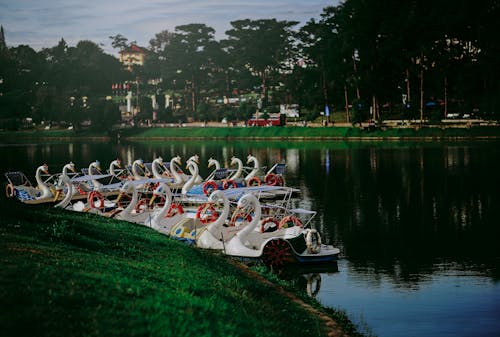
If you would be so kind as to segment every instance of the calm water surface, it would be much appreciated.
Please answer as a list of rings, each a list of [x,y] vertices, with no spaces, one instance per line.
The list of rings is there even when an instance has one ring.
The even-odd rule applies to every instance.
[[[105,168],[116,156],[129,164],[138,157],[150,162],[156,155],[168,160],[177,153],[185,159],[197,152],[201,160],[200,170],[202,175],[208,174],[207,161],[211,156],[227,166],[232,155],[244,159],[249,152],[261,160],[261,164],[270,166],[279,161],[287,161],[286,179],[289,185],[301,188],[302,196],[295,205],[319,211],[313,223],[323,234],[323,241],[339,247],[342,252],[337,272],[317,272],[308,270],[292,277],[298,286],[310,291],[325,306],[344,309],[352,320],[366,332],[382,336],[500,336],[500,223],[498,215],[500,211],[500,142],[448,143],[332,143],[234,142],[159,142],[143,144],[100,144],[0,145],[0,154],[3,159],[0,171],[21,170],[32,180],[36,166],[46,162],[54,174],[71,159],[80,169],[98,158]],[[307,279],[312,281],[307,288]]]

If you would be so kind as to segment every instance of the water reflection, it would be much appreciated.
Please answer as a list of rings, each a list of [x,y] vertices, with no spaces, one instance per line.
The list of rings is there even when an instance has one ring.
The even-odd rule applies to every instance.
[[[320,292],[321,288],[322,276],[329,276],[333,275],[339,271],[337,261],[325,264],[320,264],[313,266],[302,267],[298,266],[291,266],[275,271],[280,278],[288,281],[301,291],[305,292],[309,297],[316,297]]]
[[[351,313],[362,316],[381,336],[404,335],[408,325],[440,325],[429,313],[456,327],[452,334],[465,336],[470,321],[488,320],[491,336],[500,334],[499,320],[500,282],[500,224],[498,218],[500,175],[500,147],[498,142],[463,144],[428,143],[424,144],[370,144],[262,142],[151,142],[144,144],[68,144],[0,146],[1,171],[22,170],[31,178],[37,165],[47,163],[53,172],[58,172],[66,162],[72,160],[78,168],[87,167],[90,162],[99,159],[105,168],[112,159],[119,158],[128,164],[139,158],[150,161],[159,155],[166,161],[178,154],[185,160],[196,152],[201,156],[200,174],[205,177],[209,172],[207,161],[211,156],[227,166],[233,155],[245,161],[248,154],[254,154],[266,167],[282,161],[287,163],[286,183],[302,190],[301,198],[294,201],[294,206],[319,211],[312,223],[322,232],[323,242],[339,247],[342,253],[338,273],[308,272],[303,274],[322,278],[311,277],[310,289],[322,303],[334,307],[346,308]],[[414,332],[413,336],[446,335],[441,329],[429,330],[422,328],[421,333]],[[479,309],[463,318],[464,304]],[[307,291],[307,279],[300,275],[295,282]],[[391,316],[406,324],[398,333],[397,323]],[[488,335],[476,329],[471,335]]]

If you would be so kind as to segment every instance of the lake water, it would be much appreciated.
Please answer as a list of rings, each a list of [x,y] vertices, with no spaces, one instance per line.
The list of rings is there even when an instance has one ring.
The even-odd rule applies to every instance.
[[[1,171],[22,170],[32,181],[36,167],[46,162],[53,174],[71,159],[79,169],[98,159],[105,169],[110,161],[118,157],[128,164],[138,157],[150,162],[156,155],[168,160],[178,153],[184,160],[196,153],[201,158],[200,173],[205,176],[210,170],[205,166],[210,157],[218,159],[226,167],[233,155],[243,159],[251,152],[265,165],[270,166],[277,162],[287,161],[286,181],[288,185],[301,188],[302,195],[295,205],[319,211],[312,224],[321,231],[323,241],[339,247],[342,253],[338,263],[338,271],[303,271],[303,275],[292,276],[298,286],[306,288],[325,306],[344,309],[362,331],[382,336],[500,336],[500,196],[500,145],[499,141],[463,143],[428,142],[424,143],[262,142],[233,141],[229,142],[150,142],[142,144],[90,143],[27,145],[0,145]],[[306,279],[312,281],[308,289]]]

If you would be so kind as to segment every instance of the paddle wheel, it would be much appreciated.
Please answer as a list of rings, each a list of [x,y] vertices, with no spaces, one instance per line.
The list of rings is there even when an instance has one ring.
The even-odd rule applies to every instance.
[[[293,257],[293,253],[290,244],[286,240],[280,239],[276,239],[268,242],[264,248],[262,256],[262,259],[265,264],[269,266],[280,266],[294,261]]]

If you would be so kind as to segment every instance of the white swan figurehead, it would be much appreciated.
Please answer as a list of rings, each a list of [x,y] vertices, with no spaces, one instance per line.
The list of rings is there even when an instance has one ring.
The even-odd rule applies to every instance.
[[[136,183],[132,181],[127,181],[120,189],[120,193],[117,198],[116,202],[118,203],[125,194],[132,195],[130,203],[119,213],[114,217],[117,219],[130,221],[132,211],[134,210],[138,202],[138,192],[136,187]]]
[[[259,169],[260,164],[257,158],[256,157],[249,154],[247,157],[247,164],[251,163],[252,162],[254,163],[254,167],[252,171],[243,179],[248,183],[248,181],[256,175]]]
[[[197,178],[198,176],[199,178],[198,171],[198,166],[196,162],[191,160],[187,162],[187,164],[186,168],[190,171],[191,175],[190,179],[184,184],[181,191],[182,195],[186,195],[189,190],[196,184]]]
[[[230,177],[228,179],[234,180],[240,178],[241,175],[243,171],[243,165],[242,160],[236,157],[234,155],[231,159],[230,165],[233,166],[233,165],[237,165],[237,169],[235,173]]]
[[[177,173],[177,169],[181,164],[182,166],[181,158],[180,156],[176,156],[172,158],[170,162],[170,170],[171,174],[174,179],[174,184],[178,185],[182,184],[184,180],[182,178],[178,172]]]
[[[196,154],[195,154],[188,159],[186,163],[193,162],[197,165],[199,165],[199,156]],[[199,184],[203,182],[203,178],[199,175],[199,170],[196,174],[195,179],[195,183]]]
[[[162,223],[170,209],[172,202],[173,196],[171,191],[167,184],[163,182],[160,182],[153,192],[153,195],[150,201],[150,205],[152,205],[154,201],[157,197],[164,197],[165,199],[163,206],[158,210],[154,211],[153,215],[146,219],[144,224],[157,230],[161,231],[162,227]]]
[[[64,177],[68,177],[69,179],[68,173],[70,172],[74,173],[76,172],[75,165],[73,162],[69,162],[68,164],[64,165],[62,171],[62,176]]]
[[[41,194],[35,199],[40,199],[52,197],[53,195],[52,191],[51,190],[48,185],[44,182],[41,176],[42,172],[44,174],[49,174],[48,168],[48,164],[43,164],[37,168],[35,175],[36,183],[37,181],[37,188],[41,190]]]
[[[210,249],[223,249],[224,247],[223,240],[225,239],[222,235],[222,229],[229,214],[230,210],[230,204],[228,199],[222,190],[216,190],[211,193],[208,199],[208,203],[215,203],[222,200],[223,205],[223,209],[218,218],[213,222],[209,224],[201,230],[197,238],[196,242],[198,247]]]
[[[70,178],[68,174],[70,171],[74,173],[76,172],[75,166],[73,162],[69,162],[68,164],[64,165],[62,171],[61,175],[60,175],[57,183],[56,194],[54,198],[54,200],[58,200],[60,195],[63,190],[63,187],[66,186],[66,179],[69,183],[70,179]],[[77,190],[72,188],[70,192],[71,192],[70,200],[73,195],[77,192]],[[66,198],[66,193],[65,196]]]
[[[188,159],[186,162],[193,161],[197,164],[199,164],[199,156],[196,154],[194,155],[189,158]]]
[[[215,170],[219,170],[221,167],[219,161],[213,158],[209,158],[208,161],[208,168],[213,167],[211,166],[215,166]]]
[[[140,169],[143,171],[145,167],[144,163],[142,159],[136,159],[132,164],[132,168],[131,168],[134,180],[140,180],[145,179],[145,176],[141,175],[140,171],[138,170]]]
[[[245,244],[247,236],[255,230],[259,224],[262,213],[261,212],[261,206],[259,201],[255,195],[251,194],[246,194],[238,200],[236,212],[241,212],[250,213],[253,209],[252,220],[231,239],[225,244],[224,250],[227,255],[250,257],[259,257],[261,254],[261,247],[257,247],[251,248],[246,246]]]
[[[101,166],[99,161],[97,160],[95,161],[90,163],[88,169],[88,174],[92,176],[93,175],[97,175],[101,174]],[[94,188],[98,188],[102,186],[103,186],[100,182],[95,179],[92,179],[92,183],[94,187]]]
[[[152,171],[154,178],[156,178],[160,179],[164,178],[163,174],[160,172],[160,168],[163,167],[163,158],[161,157],[157,157],[159,158],[154,159],[152,163]]]
[[[120,169],[122,168],[121,164],[121,160],[117,158],[110,163],[108,173],[114,176],[116,176],[118,175],[116,171],[115,172],[115,168]]]
[[[73,183],[71,182],[69,177],[66,175],[61,175],[57,192],[57,196],[65,187],[66,191],[64,197],[60,202],[55,205],[54,206],[54,207],[59,208],[68,209],[67,208],[71,201],[74,193]]]

